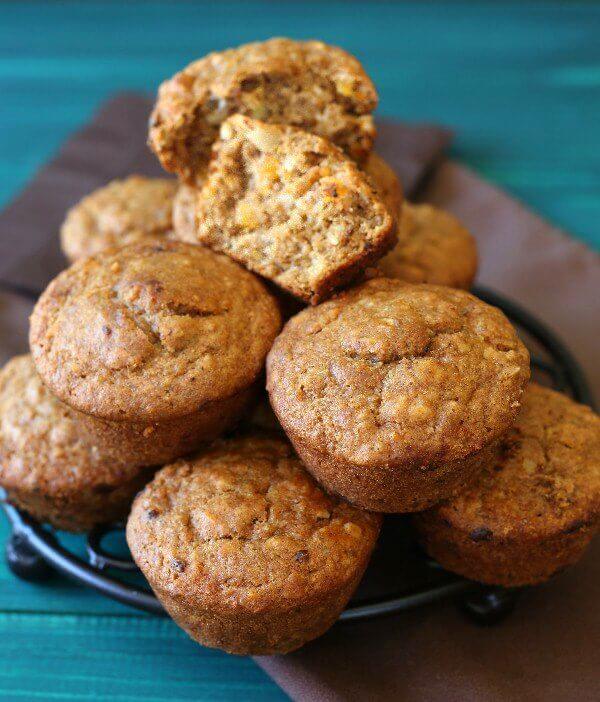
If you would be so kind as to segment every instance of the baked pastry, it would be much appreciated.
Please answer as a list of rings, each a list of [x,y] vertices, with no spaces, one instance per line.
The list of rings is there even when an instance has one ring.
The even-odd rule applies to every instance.
[[[363,167],[364,172],[369,176],[372,185],[392,216],[397,219],[402,205],[403,193],[401,184],[394,170],[377,154],[372,151]],[[174,199],[173,208],[173,226],[179,239],[186,241],[195,241],[195,234],[194,213],[198,187],[182,183],[178,189]]]
[[[188,185],[185,183],[181,183],[174,198],[173,209],[173,227],[176,239],[189,242],[194,240],[196,236],[195,229],[195,205],[199,190],[196,186]]]
[[[288,652],[323,634],[336,620],[358,584],[376,542],[382,518],[361,511],[336,498],[326,496],[305,471],[287,443],[279,438],[248,437],[218,443],[192,459],[180,461],[162,469],[135,500],[127,525],[127,540],[133,557],[171,617],[199,643],[237,654],[265,655]]]
[[[320,135],[335,143],[358,161],[365,160],[372,147],[375,131],[371,114],[377,104],[377,94],[372,83],[357,60],[342,49],[316,41],[296,41],[284,38],[274,38],[267,41],[247,44],[234,49],[212,53],[192,63],[160,86],[157,101],[150,120],[149,143],[166,170],[176,174],[190,184],[203,175],[209,159],[212,144],[218,136],[220,124],[232,114],[243,114],[269,123],[288,124]]]
[[[587,407],[576,403],[564,395],[532,383],[525,392],[522,407],[515,424],[503,438],[497,453],[473,483],[462,493],[413,518],[425,548],[443,567],[476,581],[510,587],[536,584],[544,581],[579,559],[600,525],[600,417]]]
[[[178,186],[174,179],[152,178],[133,175],[123,180],[113,180],[107,185],[92,192],[69,210],[60,231],[62,251],[71,262],[112,247],[143,243],[158,243],[172,237],[172,216],[173,200]]]
[[[375,152],[371,152],[362,168],[369,178],[371,183],[393,217],[398,221],[403,201],[403,189],[397,174],[385,160]]]
[[[258,279],[227,258],[204,248],[171,241],[160,245],[142,245],[110,250],[76,262],[53,281],[39,299],[31,317],[30,344],[37,370],[52,392],[74,409],[92,416],[90,431],[101,429],[103,446],[126,444],[134,460],[154,464],[167,462],[197,447],[201,441],[214,439],[235,422],[251,400],[264,366],[265,357],[281,324],[277,303]]]
[[[366,509],[384,512],[410,512],[423,510],[459,490],[481,469],[492,446],[512,425],[529,375],[529,355],[503,312],[484,303],[465,291],[431,285],[412,285],[388,278],[375,278],[315,308],[307,308],[287,322],[267,358],[267,388],[274,411],[307,468],[325,488]]]
[[[181,183],[174,200],[173,211],[173,222],[175,233],[175,238],[184,241],[194,241],[196,237],[194,221],[195,204],[198,192],[197,188]],[[275,285],[266,281],[270,291],[278,302],[283,320],[286,320],[305,306],[303,302]]]
[[[91,441],[78,421],[79,415],[53,396],[38,378],[29,354],[12,358],[0,372],[0,484],[6,491],[10,501],[39,520],[69,531],[85,531],[97,524],[119,520],[125,517],[134,496],[151,476],[151,472],[128,460],[126,454],[106,456]]]
[[[189,240],[223,252],[300,299],[315,304],[349,281],[368,265],[382,256],[396,241],[395,224],[382,201],[358,167],[335,146],[319,137],[291,127],[271,125],[236,114],[221,126],[221,140],[215,146],[215,157],[205,183],[197,194],[194,217],[194,234]]]
[[[477,271],[477,249],[475,240],[468,230],[450,213],[427,204],[414,204],[405,202],[402,206],[397,245],[377,263],[377,268],[384,276],[401,279],[411,283],[428,283],[466,289],[471,287]]]

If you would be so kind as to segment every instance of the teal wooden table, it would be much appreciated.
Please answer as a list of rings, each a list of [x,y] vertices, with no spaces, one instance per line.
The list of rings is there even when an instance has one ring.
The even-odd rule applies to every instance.
[[[380,114],[411,120],[441,122],[457,130],[453,154],[592,246],[600,247],[600,5],[593,3],[366,3],[121,3],[17,3],[0,5],[0,205],[8,201],[108,95],[123,88],[154,90],[160,80],[207,51],[273,35],[313,36],[342,45],[359,56],[374,79],[381,95]],[[44,587],[18,582],[0,561],[0,700],[126,700],[281,699],[285,696],[249,659],[235,658],[194,645],[171,622],[136,613],[60,579]],[[0,543],[4,542],[8,528],[3,519],[0,524]]]

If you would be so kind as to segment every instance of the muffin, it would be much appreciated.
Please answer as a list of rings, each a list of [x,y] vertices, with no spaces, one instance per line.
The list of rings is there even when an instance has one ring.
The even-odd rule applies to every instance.
[[[173,208],[173,227],[176,239],[189,242],[195,240],[195,224],[194,220],[195,212],[195,204],[199,188],[181,182],[174,199]]]
[[[445,568],[477,581],[510,587],[538,584],[579,560],[600,525],[600,418],[588,408],[559,393],[532,383],[524,394],[523,405],[515,424],[503,438],[496,454],[473,483],[462,493],[413,518],[426,551]]]
[[[248,405],[263,370],[265,357],[281,324],[277,303],[258,279],[227,258],[200,247],[175,242],[158,245],[142,245],[110,250],[76,262],[51,283],[36,304],[31,319],[30,344],[37,371],[51,391],[72,408],[91,417],[89,431],[98,433],[104,449],[128,450],[132,460],[153,464],[164,463],[196,448],[201,441],[211,440],[232,426]]]
[[[403,199],[403,190],[399,179],[396,173],[384,159],[373,151],[361,168],[366,173],[377,193],[388,209],[389,212],[395,220],[399,220]]]
[[[149,143],[165,169],[176,174],[190,184],[203,175],[209,160],[212,144],[218,136],[220,124],[233,114],[243,114],[269,123],[288,124],[317,134],[337,144],[356,160],[363,161],[371,150],[375,134],[372,113],[377,104],[377,94],[372,83],[357,60],[341,49],[316,41],[295,41],[283,38],[275,38],[267,41],[247,44],[234,49],[212,53],[192,63],[160,86],[157,101],[150,120]]]
[[[130,461],[124,456],[106,456],[92,443],[78,420],[78,415],[53,396],[38,378],[29,354],[12,358],[0,372],[0,485],[6,490],[9,501],[39,520],[69,531],[85,531],[100,523],[116,521],[125,517],[135,494],[151,476],[151,472]]]
[[[365,509],[395,513],[420,511],[455,493],[480,471],[493,446],[514,421],[529,374],[529,354],[503,313],[464,291],[432,285],[410,285],[398,280],[376,277],[315,308],[307,308],[287,322],[267,358],[267,388],[274,411],[307,468],[326,489]]]
[[[173,201],[177,188],[177,182],[171,179],[151,178],[133,175],[123,180],[115,180],[91,193],[69,210],[60,232],[62,252],[72,262],[82,257],[89,256],[109,248],[139,243],[160,243],[172,236],[172,217]]]
[[[412,283],[427,283],[465,289],[470,289],[477,271],[477,249],[475,240],[468,230],[451,214],[427,204],[413,204],[405,202],[402,207],[397,245],[383,258],[377,264],[377,269],[386,277],[396,278]]]
[[[358,510],[338,499],[326,495],[308,475],[283,439],[248,436],[217,444],[192,459],[183,460],[162,469],[135,500],[127,525],[127,539],[132,555],[169,614],[196,642],[237,654],[267,655],[288,652],[323,634],[334,623],[354,591],[369,560],[379,532],[381,517]]]
[[[194,231],[189,240],[223,252],[303,301],[315,304],[352,279],[368,265],[382,256],[396,241],[395,222],[363,172],[335,146],[319,137],[291,127],[268,124],[236,114],[221,126],[220,141],[215,144],[214,157],[205,183],[197,193],[194,212]]]
[[[401,208],[403,197],[402,187],[397,175],[385,160],[373,151],[362,168],[370,179],[370,183],[393,217],[397,219]],[[173,208],[173,227],[177,233],[177,238],[186,241],[194,241],[195,237],[194,210],[198,188],[182,183],[178,189],[174,199]]]

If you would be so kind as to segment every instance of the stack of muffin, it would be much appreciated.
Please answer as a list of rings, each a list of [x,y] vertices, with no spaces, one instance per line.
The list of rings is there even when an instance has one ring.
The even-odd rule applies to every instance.
[[[126,528],[132,555],[170,615],[197,641],[235,653],[265,654],[290,651],[323,633],[334,623],[359,582],[374,547],[384,513],[411,513],[425,549],[445,567],[480,582],[516,586],[541,582],[579,558],[600,523],[600,419],[590,409],[529,381],[529,354],[504,314],[468,293],[478,260],[472,236],[451,215],[429,206],[403,203],[400,184],[392,169],[373,151],[376,90],[356,58],[321,42],[275,39],[209,55],[162,84],[150,123],[149,142],[166,170],[177,174],[179,182],[133,176],[90,194],[68,213],[61,233],[63,250],[73,263],[44,291],[31,317],[30,355],[11,360],[0,374],[0,480],[14,504],[57,527],[76,531],[126,517],[136,492]],[[262,405],[265,384],[276,419],[267,417]]]

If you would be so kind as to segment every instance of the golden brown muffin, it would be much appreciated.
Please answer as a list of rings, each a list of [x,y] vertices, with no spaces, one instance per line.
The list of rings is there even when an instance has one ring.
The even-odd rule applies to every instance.
[[[282,323],[276,302],[258,279],[227,258],[200,247],[174,242],[151,246],[133,246],[104,252],[76,262],[51,283],[38,301],[31,318],[30,341],[34,362],[43,380],[59,398],[78,411],[106,420],[105,444],[122,440],[137,441],[146,446],[144,460],[154,464],[175,458],[228,429],[246,407],[263,368],[265,356]]]
[[[195,215],[195,205],[199,190],[197,187],[181,183],[174,198],[173,209],[173,227],[176,238],[183,241],[193,242],[196,236],[194,219]]]
[[[370,179],[371,183],[393,217],[398,221],[403,201],[403,190],[399,179],[396,173],[384,159],[376,153],[372,152],[362,167],[364,171]]]
[[[317,307],[305,309],[288,322],[274,344],[267,361],[267,387],[273,409],[305,465],[325,488],[364,508],[385,512],[410,512],[424,509],[454,493],[476,474],[497,439],[512,425],[529,375],[529,354],[504,314],[464,291],[438,286],[407,284],[397,280],[377,277]]]
[[[61,229],[61,246],[64,254],[72,262],[82,257],[92,255],[109,248],[142,243],[159,243],[172,237],[172,215],[173,201],[177,188],[177,182],[171,179],[150,178],[134,175],[122,180],[115,180],[91,193],[70,209]]]
[[[392,216],[398,218],[403,199],[403,191],[398,177],[392,168],[377,153],[371,153],[363,167],[364,171],[370,179],[372,185]],[[175,196],[173,207],[173,226],[177,234],[178,239],[186,241],[195,241],[194,211],[198,187],[181,183]]]
[[[300,299],[314,304],[330,295],[335,288],[347,283],[370,263],[382,256],[396,241],[395,224],[382,201],[359,168],[335,146],[316,136],[291,127],[271,125],[236,114],[221,126],[221,139],[215,146],[215,156],[205,183],[197,194],[194,216],[194,232],[189,242],[203,244],[228,255]]]
[[[193,459],[178,462],[161,470],[135,501],[127,525],[127,540],[133,557],[171,617],[199,643],[237,654],[265,655],[288,652],[323,634],[336,620],[358,584],[376,542],[381,520],[379,515],[365,513],[340,500],[327,496],[304,470],[287,443],[279,438],[249,437],[218,443]]]
[[[377,94],[372,83],[357,60],[341,49],[316,41],[299,42],[283,38],[275,38],[267,41],[248,44],[226,51],[212,53],[190,65],[160,86],[156,105],[150,120],[149,142],[164,168],[190,184],[203,175],[210,156],[211,147],[218,135],[220,124],[232,114],[239,113],[270,123],[287,124],[318,134],[334,142],[358,161],[365,159],[372,147],[375,131],[371,113],[377,105]]]
[[[544,581],[579,559],[600,525],[600,418],[587,407],[576,403],[566,396],[532,383],[524,394],[522,407],[515,424],[503,439],[497,453],[474,482],[462,493],[413,519],[425,548],[443,567],[477,581],[510,587],[536,584]]]
[[[376,267],[385,276],[399,279],[412,283],[428,283],[466,289],[471,287],[477,271],[477,249],[475,240],[467,229],[453,216],[445,211],[426,204],[413,204],[405,202],[402,206],[397,246],[378,262]]]
[[[173,213],[173,222],[175,233],[175,238],[184,241],[195,241],[194,217],[195,205],[198,191],[196,187],[181,183],[174,200]],[[282,319],[287,319],[304,307],[304,303],[275,285],[267,283],[270,291],[276,299],[279,305]]]
[[[88,434],[78,421],[80,415],[55,398],[43,384],[36,373],[30,355],[12,358],[0,372],[0,484],[6,491],[10,501],[39,520],[70,531],[85,531],[97,524],[119,520],[125,517],[133,497],[151,476],[151,472],[129,461],[126,456],[105,456],[89,438]]]

